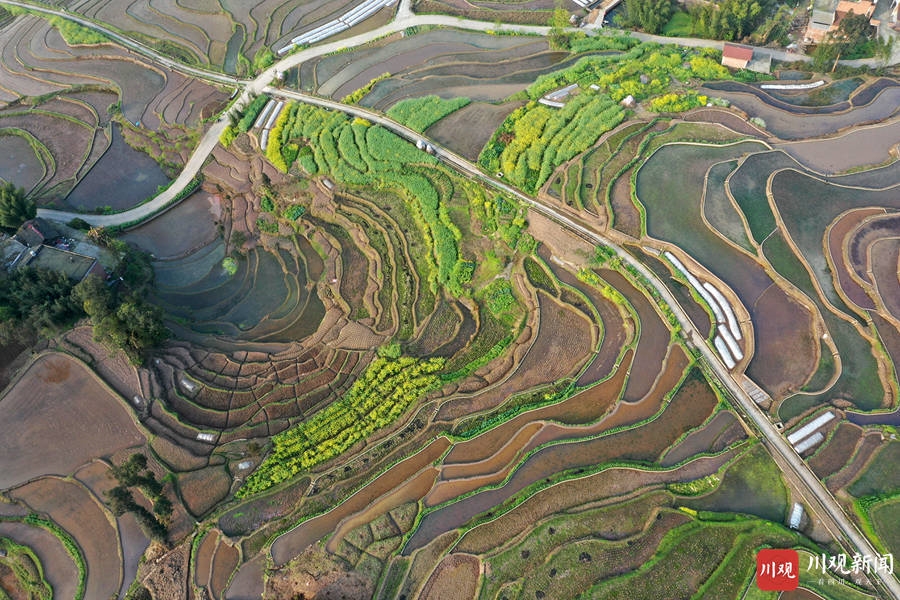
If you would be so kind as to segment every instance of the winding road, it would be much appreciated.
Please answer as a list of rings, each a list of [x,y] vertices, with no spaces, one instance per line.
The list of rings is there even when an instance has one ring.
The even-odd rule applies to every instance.
[[[276,63],[253,81],[240,81],[226,75],[179,64],[147,47],[93,22],[65,12],[11,0],[1,0],[0,4],[14,5],[64,17],[101,32],[125,46],[165,66],[214,83],[238,86],[244,90],[232,110],[238,110],[254,94],[265,93],[359,116],[389,129],[411,141],[425,139],[435,148],[436,156],[468,176],[477,178],[496,188],[512,194],[538,212],[593,244],[607,246],[645,278],[672,310],[681,326],[688,344],[698,351],[709,368],[739,406],[745,418],[750,420],[784,473],[803,497],[810,509],[832,533],[862,555],[877,556],[877,551],[841,509],[840,505],[809,467],[794,451],[769,419],[744,390],[709,346],[670,291],[654,273],[616,243],[584,222],[576,213],[545,204],[480,171],[474,164],[418,133],[382,115],[357,107],[297,92],[269,87],[277,73],[317,56],[343,48],[356,46],[414,25],[440,25],[484,31],[490,29],[546,34],[549,28],[517,25],[501,25],[433,15],[414,16],[409,9],[409,0],[403,0],[392,23],[353,37],[302,50]],[[65,221],[79,217],[95,225],[117,225],[147,218],[165,209],[175,197],[199,172],[218,142],[218,138],[229,121],[224,115],[204,135],[181,174],[166,191],[147,203],[128,211],[112,215],[92,215],[40,209],[39,216]],[[900,582],[891,575],[879,572],[874,583],[886,597],[900,600]],[[720,48],[721,43],[701,39],[697,44]]]

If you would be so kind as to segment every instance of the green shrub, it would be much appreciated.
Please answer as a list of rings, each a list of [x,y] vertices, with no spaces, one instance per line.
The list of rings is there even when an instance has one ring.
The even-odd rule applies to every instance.
[[[238,134],[234,127],[229,124],[222,132],[219,139],[223,147],[229,148],[232,143]]]
[[[357,104],[362,98],[368,94],[377,83],[390,77],[392,75],[388,72],[385,72],[369,81],[368,83],[345,97],[340,101],[345,104]]]
[[[222,266],[227,273],[232,276],[236,274],[237,270],[237,264],[236,260],[232,257],[225,257],[222,261]]]
[[[282,217],[290,221],[296,221],[306,213],[306,208],[301,205],[293,205],[286,208],[282,213]]]
[[[252,127],[260,113],[268,102],[268,97],[264,95],[255,98],[244,108],[243,115],[239,121],[238,120],[237,128],[239,132],[247,132]]]

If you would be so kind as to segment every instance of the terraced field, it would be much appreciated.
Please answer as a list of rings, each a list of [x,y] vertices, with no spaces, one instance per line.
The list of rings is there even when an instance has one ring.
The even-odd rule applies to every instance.
[[[188,130],[208,118],[228,95],[215,87],[154,66],[111,44],[91,46],[68,46],[56,28],[41,18],[26,15],[18,17],[0,30],[2,70],[4,74],[0,94],[0,153],[16,153],[15,170],[3,171],[14,184],[24,187],[41,205],[88,211],[129,209],[157,193],[157,186],[168,184],[169,175],[184,163],[195,138]]]
[[[288,85],[390,113],[566,216],[615,240],[656,274],[697,325],[698,335],[686,335],[658,289],[608,248],[594,246],[507,192],[451,169],[425,141],[412,144],[370,120],[295,102],[234,120],[202,168],[203,187],[158,217],[121,233],[121,240],[147,253],[155,278],[150,300],[163,310],[171,336],[138,367],[107,351],[84,324],[60,336],[16,377],[0,403],[15,431],[2,439],[0,534],[59,593],[76,598],[124,597],[135,580],[155,597],[616,598],[754,598],[754,554],[761,547],[794,548],[814,556],[843,550],[812,513],[794,530],[786,526],[793,502],[806,502],[696,351],[704,342],[788,435],[827,415],[813,446],[798,451],[880,548],[896,548],[897,442],[889,440],[896,422],[894,357],[900,356],[896,172],[890,167],[825,178],[814,165],[839,170],[887,161],[892,125],[852,165],[835,153],[835,140],[784,141],[802,134],[776,115],[765,131],[697,94],[701,82],[750,114],[760,103],[773,115],[805,112],[813,135],[887,116],[896,86],[866,77],[832,84],[824,96],[778,98],[732,79],[712,51],[643,44],[629,38],[574,39],[573,52],[550,51],[546,40],[436,29],[416,31],[306,62],[285,77]],[[110,44],[69,46],[43,19],[20,15],[3,27],[0,166],[42,203],[103,211],[132,207],[143,191],[175,174],[229,93],[147,64]],[[118,2],[71,2],[68,9],[108,23],[187,63],[247,74],[272,58],[263,52],[346,11],[350,3]],[[544,0],[511,5],[418,3],[417,10],[546,17]],[[852,597],[872,597],[872,583],[859,578],[846,587]],[[821,580],[803,572],[803,589],[822,593]],[[679,119],[667,110],[678,103],[697,108]],[[636,112],[619,103],[628,94],[642,103]],[[26,452],[35,437],[57,441]]]

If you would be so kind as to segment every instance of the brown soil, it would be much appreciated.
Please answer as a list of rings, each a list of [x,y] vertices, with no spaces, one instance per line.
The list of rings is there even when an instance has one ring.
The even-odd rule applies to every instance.
[[[900,318],[900,282],[898,275],[900,268],[900,239],[882,239],[872,244],[870,252],[872,275],[877,287],[878,294],[888,311],[896,318]]]
[[[500,517],[470,530],[456,546],[456,551],[482,554],[528,530],[543,519],[576,507],[608,498],[616,498],[618,502],[623,495],[638,489],[661,482],[687,480],[704,476],[715,472],[733,456],[731,452],[721,456],[699,458],[671,472],[653,472],[614,467],[593,475],[564,482],[540,491],[512,510]]]
[[[195,554],[194,583],[199,587],[206,586],[211,573],[213,557],[215,553],[216,547],[219,537],[216,531],[210,531],[204,538]]]
[[[221,199],[205,191],[199,191],[181,202],[177,206],[147,223],[129,231],[122,238],[149,252],[158,259],[163,260],[184,256],[212,242],[217,238],[216,223],[221,217]]]
[[[228,495],[232,482],[232,476],[221,466],[211,466],[206,468],[186,473],[178,477],[178,489],[187,509],[196,517],[201,517],[207,513]]]
[[[283,565],[302,552],[308,547],[335,529],[338,523],[348,516],[361,511],[370,503],[372,498],[377,498],[396,488],[424,467],[437,459],[450,446],[450,441],[441,436],[419,453],[397,464],[334,509],[322,515],[309,520],[279,537],[272,545],[272,556],[276,565]]]
[[[726,410],[718,413],[702,428],[689,434],[668,452],[664,456],[660,463],[664,466],[671,466],[679,463],[693,456],[704,453],[714,453],[720,451],[736,440],[732,432],[736,432],[741,436],[736,439],[744,439],[746,434],[737,419],[731,411]]]
[[[624,461],[655,462],[663,451],[685,432],[705,421],[717,403],[717,398],[704,380],[691,376],[682,386],[660,417],[641,427],[597,438],[545,447],[531,455],[501,488],[481,492],[426,515],[404,550],[405,554],[420,547],[428,540],[459,527],[477,515],[489,512],[525,488],[564,470],[593,467],[599,464]],[[578,428],[572,428],[555,439],[584,435]]]
[[[661,409],[666,396],[674,390],[684,373],[685,368],[690,364],[690,360],[681,347],[672,346],[663,369],[653,387],[644,398],[637,402],[619,402],[614,409],[600,424],[604,430],[633,424],[651,417]]]
[[[437,142],[453,150],[470,161],[477,161],[479,154],[494,132],[511,112],[522,105],[522,102],[510,102],[497,105],[480,102],[474,102],[442,119],[428,129],[426,133]]]
[[[182,600],[189,598],[188,591],[191,587],[188,580],[189,569],[190,539],[186,541],[176,548],[168,552],[163,549],[152,551],[157,557],[153,560],[149,560],[142,565],[139,575],[142,579],[144,585],[151,593],[154,600]]]
[[[578,280],[572,273],[553,261],[548,245],[542,244],[538,252],[547,263],[556,277],[563,283],[573,287],[586,295],[599,313],[602,324],[602,340],[600,346],[591,363],[580,376],[577,382],[578,386],[586,386],[604,379],[611,373],[622,350],[634,330],[634,326],[630,319],[626,322],[619,306],[607,299],[596,289]],[[575,307],[581,307],[576,302]]]
[[[443,558],[421,591],[420,598],[427,600],[472,600],[476,597],[481,569],[480,560],[474,556],[462,554],[453,554]]]
[[[801,163],[819,173],[831,174],[865,166],[881,164],[891,159],[900,138],[900,120],[887,124],[881,124],[863,129],[856,129],[845,135],[826,139],[819,139],[783,145],[780,147]],[[848,152],[847,148],[853,148],[853,152]]]
[[[398,507],[411,502],[418,502],[431,490],[439,471],[434,466],[424,469],[376,500],[372,498],[364,509],[342,520],[325,546],[327,550],[333,553],[346,534],[355,528],[366,524]]]
[[[820,447],[816,454],[809,459],[809,465],[820,479],[824,479],[837,472],[845,466],[850,459],[857,445],[863,434],[863,430],[859,427],[847,422],[841,422],[825,446]]]
[[[636,402],[645,396],[650,390],[656,377],[661,371],[670,337],[668,329],[649,300],[623,276],[613,270],[600,270],[600,276],[625,297],[636,311],[640,320],[640,336],[630,377],[623,398],[626,402]]]
[[[739,133],[755,137],[760,137],[764,134],[738,115],[730,111],[719,109],[711,109],[701,108],[682,115],[682,119],[686,121],[695,121],[711,123],[719,123]]]
[[[495,472],[501,467],[509,464],[518,453],[520,448],[525,445],[532,436],[542,427],[541,423],[533,422],[522,427],[503,447],[490,457],[481,461],[452,464],[449,457],[445,460],[441,473],[441,480],[448,480],[487,474]]]
[[[571,423],[591,422],[603,415],[618,399],[625,381],[633,352],[629,351],[613,377],[560,403],[523,414],[470,440],[456,444],[445,458],[445,463],[470,463],[484,460],[490,457],[506,444],[521,429],[531,422],[542,420],[560,420]]]
[[[631,182],[632,168],[621,175],[615,182],[610,192],[609,202],[612,212],[613,228],[622,233],[636,239],[640,238],[642,233],[642,224],[640,213],[631,198]]]
[[[893,214],[888,214],[883,217],[873,218],[862,224],[852,232],[848,244],[848,254],[851,266],[859,278],[865,282],[872,283],[868,273],[869,266],[867,256],[870,246],[880,239],[890,237],[895,237],[900,228],[900,216]]]
[[[210,586],[215,598],[222,598],[229,579],[232,574],[238,566],[240,557],[238,548],[230,545],[220,540],[212,565],[212,572],[210,580]]]
[[[468,398],[460,398],[442,407],[437,419],[448,420],[499,406],[513,395],[546,384],[551,384],[565,377],[574,375],[592,353],[593,345],[593,325],[580,313],[560,303],[542,291],[537,294],[539,305],[539,323],[537,332],[523,359],[517,354],[507,360],[520,361],[513,374],[494,387]],[[504,373],[508,370],[502,362],[496,370]],[[493,381],[496,377],[486,374],[485,380]]]
[[[11,495],[14,499],[24,502],[33,510],[47,515],[73,537],[83,552],[87,568],[85,587],[85,598],[108,598],[118,593],[121,583],[121,559],[119,555],[119,541],[116,529],[110,523],[106,513],[84,487],[79,484],[52,478],[42,478],[14,490]]]
[[[107,456],[119,450],[142,444],[145,440],[133,421],[129,412],[82,364],[63,354],[51,353],[38,358],[8,392],[0,404],[0,422],[5,423],[6,432],[0,439],[0,488],[8,488],[45,474],[67,475],[92,458]]]
[[[754,322],[756,351],[746,373],[774,398],[779,398],[802,385],[816,367],[815,360],[816,355],[815,348],[817,343],[812,334],[812,316],[806,308],[791,298],[779,286],[772,284],[757,300],[751,312],[767,318]]]
[[[854,456],[848,465],[836,473],[826,479],[826,484],[829,490],[834,493],[848,485],[858,476],[876,450],[882,446],[882,437],[880,432],[873,432],[864,436]]]
[[[874,308],[874,303],[859,284],[850,276],[848,263],[844,260],[843,246],[850,233],[866,218],[875,214],[884,213],[884,209],[874,208],[864,208],[851,211],[838,219],[827,232],[828,250],[831,260],[834,264],[839,285],[850,300],[862,308],[869,309]]]
[[[266,582],[263,598],[277,600],[288,598],[311,598],[327,600],[365,600],[371,598],[373,591],[366,580],[356,573],[348,570],[321,548],[313,546],[308,548],[289,564],[269,573]]]

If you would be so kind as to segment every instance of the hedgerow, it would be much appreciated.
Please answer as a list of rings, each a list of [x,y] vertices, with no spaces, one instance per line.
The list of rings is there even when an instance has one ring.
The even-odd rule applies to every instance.
[[[238,120],[237,129],[241,132],[247,132],[254,124],[259,114],[268,102],[268,98],[265,96],[259,96],[252,100],[243,111],[243,115],[239,121]]]
[[[380,357],[375,359],[344,396],[306,421],[275,436],[272,451],[236,494],[239,498],[260,492],[289,479],[343,453],[359,441],[369,438],[373,433],[395,421],[418,400],[441,385],[437,372],[443,368],[445,359],[437,358],[422,360],[406,357],[394,359]]]

